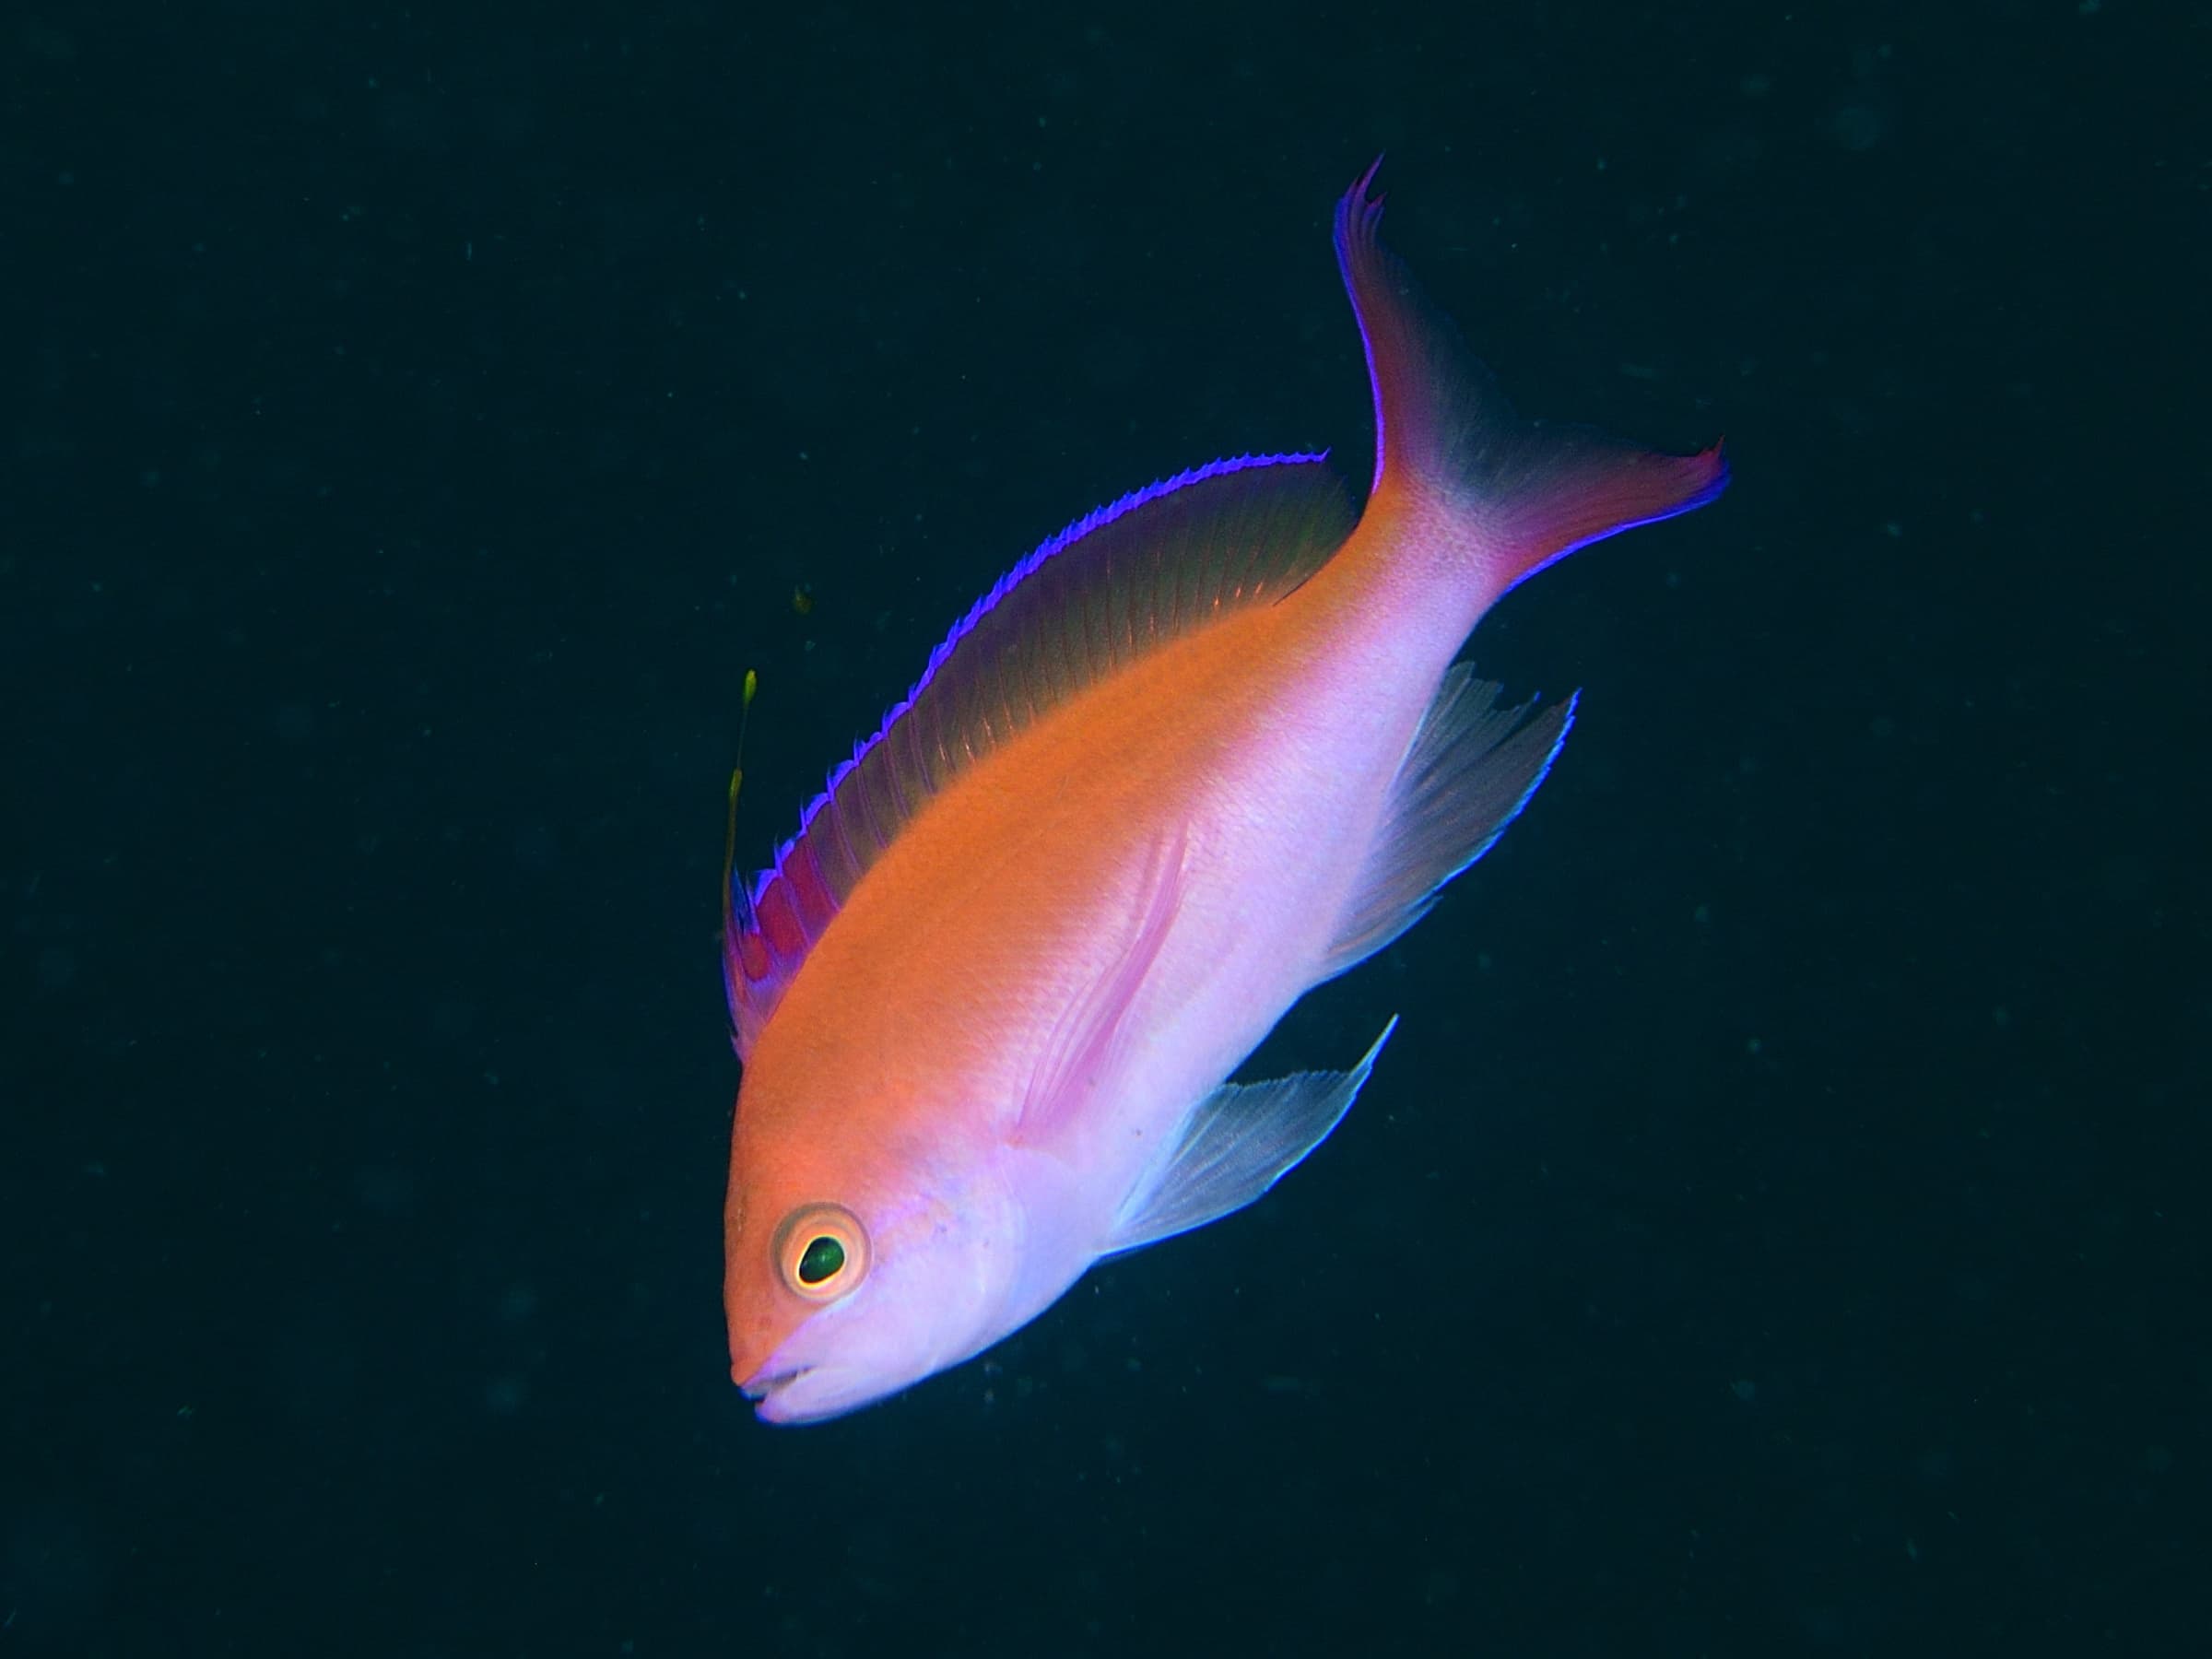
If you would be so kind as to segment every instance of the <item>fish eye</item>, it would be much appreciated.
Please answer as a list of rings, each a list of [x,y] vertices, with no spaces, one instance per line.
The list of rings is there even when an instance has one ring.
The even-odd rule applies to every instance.
[[[851,1292],[866,1275],[869,1257],[867,1235],[858,1218],[846,1207],[830,1202],[806,1205],[791,1213],[778,1228],[773,1245],[774,1261],[786,1288],[809,1301],[827,1302]]]

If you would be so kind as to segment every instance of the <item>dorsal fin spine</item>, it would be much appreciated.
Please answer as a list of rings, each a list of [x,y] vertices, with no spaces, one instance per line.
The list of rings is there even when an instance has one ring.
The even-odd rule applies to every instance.
[[[818,938],[836,912],[836,907],[823,883],[818,862],[811,845],[802,843],[787,865],[787,874],[794,890],[800,921],[810,940]]]
[[[880,856],[892,841],[900,817],[896,803],[887,796],[890,786],[888,749],[881,744],[870,747],[878,752],[856,754],[854,769],[862,828],[875,844],[873,856]]]

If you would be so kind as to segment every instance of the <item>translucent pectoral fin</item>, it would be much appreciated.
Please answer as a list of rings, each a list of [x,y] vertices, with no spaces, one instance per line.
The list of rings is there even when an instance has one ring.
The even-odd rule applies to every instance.
[[[1226,1084],[1213,1092],[1193,1112],[1175,1149],[1125,1203],[1102,1255],[1135,1250],[1218,1219],[1254,1202],[1324,1141],[1348,1111],[1397,1022],[1394,1017],[1356,1067],[1344,1073],[1301,1073],[1253,1085]]]
[[[1017,1145],[1047,1145],[1078,1116],[1096,1090],[1115,1076],[1128,1039],[1130,1009],[1173,924],[1182,897],[1188,844],[1187,827],[1180,826],[1154,849],[1139,887],[1140,908],[1132,931],[1117,956],[1083,995],[1063,1012],[1031,1078],[1013,1134]]]

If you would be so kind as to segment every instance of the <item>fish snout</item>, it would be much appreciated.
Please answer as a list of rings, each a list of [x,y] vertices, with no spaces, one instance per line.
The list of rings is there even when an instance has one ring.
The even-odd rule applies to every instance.
[[[728,1311],[728,1335],[732,1381],[754,1398],[761,1397],[758,1392],[785,1381],[804,1368],[787,1360],[778,1365],[778,1355],[805,1316],[803,1311],[793,1311],[784,1318],[776,1318],[771,1310],[748,1309],[733,1300]]]

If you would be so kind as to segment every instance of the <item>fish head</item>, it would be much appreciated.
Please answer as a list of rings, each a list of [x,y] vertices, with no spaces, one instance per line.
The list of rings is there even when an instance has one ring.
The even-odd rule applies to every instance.
[[[825,1420],[878,1401],[978,1351],[994,1338],[1019,1246],[1020,1210],[988,1165],[954,1145],[917,1145],[861,1135],[810,1136],[791,1124],[747,1126],[741,1100],[725,1223],[725,1299],[733,1375],[764,1420],[787,1424]]]

